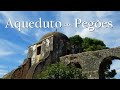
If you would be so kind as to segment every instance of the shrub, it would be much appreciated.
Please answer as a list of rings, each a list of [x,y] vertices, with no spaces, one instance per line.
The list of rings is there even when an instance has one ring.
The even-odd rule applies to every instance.
[[[37,78],[40,79],[86,79],[86,76],[84,75],[82,75],[82,73],[81,69],[77,68],[74,66],[68,66],[62,63],[55,63],[57,64],[52,64],[46,67],[46,69],[45,69],[39,74],[38,74]]]

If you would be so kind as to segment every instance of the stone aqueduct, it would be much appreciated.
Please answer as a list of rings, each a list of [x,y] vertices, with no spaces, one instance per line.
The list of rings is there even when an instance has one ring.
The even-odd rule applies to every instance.
[[[107,65],[112,63],[112,60],[116,59],[120,59],[120,47],[113,48],[109,49],[105,49],[96,51],[91,51],[74,54],[72,54],[68,53],[72,50],[68,47],[70,46],[68,37],[65,35],[61,33],[57,32],[53,32],[47,34],[40,39],[40,41],[30,46],[29,49],[28,57],[24,60],[23,64],[21,65],[16,69],[5,75],[3,78],[10,79],[33,79],[37,74],[37,73],[41,72],[44,67],[45,66],[49,64],[57,62],[59,59],[59,61],[64,63],[68,65],[68,64],[72,63],[75,64],[77,63],[80,67],[78,68],[82,68],[82,72],[86,75],[88,79],[100,79],[104,78],[104,70],[106,66]],[[33,48],[34,47],[37,49],[33,50]]]
[[[104,78],[104,73],[103,75],[104,71],[103,73],[103,67],[109,63],[113,63],[111,61],[115,59],[120,59],[120,47],[116,47],[118,48],[105,49],[103,50],[93,51],[85,52],[76,54],[72,54],[61,57],[60,58],[61,61],[68,64],[72,62],[75,63],[79,63],[82,69],[83,73],[85,73],[89,79],[100,79]]]

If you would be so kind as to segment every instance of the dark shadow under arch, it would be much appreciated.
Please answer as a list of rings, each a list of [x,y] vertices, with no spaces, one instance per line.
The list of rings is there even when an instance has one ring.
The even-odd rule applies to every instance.
[[[79,62],[72,62],[67,65],[69,66],[75,66],[77,68],[82,69],[81,64],[80,66]]]
[[[112,65],[112,60],[119,59],[120,61],[120,58],[115,56],[111,56],[104,58],[99,67],[99,73],[98,71],[99,75],[99,79],[105,79],[105,73],[104,75],[105,69],[111,69],[110,68],[111,63]],[[108,64],[108,67],[107,66]],[[107,68],[106,68],[106,67],[107,67]]]

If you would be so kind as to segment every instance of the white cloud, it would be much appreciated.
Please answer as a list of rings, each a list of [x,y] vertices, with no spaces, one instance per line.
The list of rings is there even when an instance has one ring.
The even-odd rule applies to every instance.
[[[0,18],[0,21],[1,23],[6,25],[9,19],[11,19],[11,20],[13,23],[17,21],[29,21],[31,19],[27,19],[29,18],[25,16],[25,14],[19,11],[0,11],[0,13],[3,17],[2,21]],[[26,35],[27,35],[28,29],[24,29],[23,31],[22,28],[20,32]],[[18,28],[15,28],[15,29],[19,31]]]
[[[112,61],[111,69],[118,69],[119,71],[120,67],[120,60],[116,59]]]
[[[17,54],[24,49],[21,48],[21,47],[9,41],[4,39],[0,39],[0,57],[4,57],[10,55]]]
[[[8,73],[8,70],[5,70],[8,68],[4,65],[0,65],[0,78],[4,77],[2,76]]]
[[[2,76],[8,73],[8,71],[6,70],[0,69],[0,78],[4,77]]]
[[[120,76],[120,69],[117,69],[116,72],[119,73]]]
[[[116,25],[116,22],[120,21],[119,17],[118,17],[120,13],[119,12],[109,11],[56,11],[55,15],[53,15],[57,17],[56,18],[57,22],[59,19],[62,23],[66,24],[64,23],[71,23],[72,25],[72,27],[63,27],[60,29],[57,30],[67,35],[68,36],[72,36],[78,34],[82,37],[87,37],[96,38],[104,41],[107,46],[110,47],[115,47],[120,45],[120,41],[119,43],[118,41],[120,37],[119,35],[120,31],[119,29],[120,29],[119,25]],[[74,20],[76,19],[79,18],[83,20],[84,21],[95,21],[99,19],[99,20],[104,21],[113,21],[114,28],[112,29],[101,29],[97,30],[94,32],[90,32],[87,30],[83,30],[83,28],[82,27],[78,28],[75,28],[74,25]],[[19,11],[13,12],[15,11],[1,11],[0,14],[4,17],[0,19],[0,22],[5,23],[7,22],[8,18],[11,18],[13,22],[18,21],[29,21],[33,19],[33,17],[38,17],[39,15],[39,14],[45,16],[42,13],[40,14],[40,12],[29,12],[33,15],[32,19],[29,14],[24,12]],[[44,34],[48,33],[50,31],[44,30],[36,30],[32,31],[32,34],[31,31],[32,30],[24,29],[21,33],[28,35],[29,35],[33,34],[32,35],[36,37],[37,40],[41,38]]]
[[[28,52],[28,50],[24,50],[24,54],[25,56]]]
[[[23,60],[18,60],[18,63],[21,64],[23,63]]]
[[[16,54],[12,51],[4,50],[0,50],[0,57],[2,57],[14,54]]]
[[[97,11],[95,12],[97,16],[97,17],[102,18],[103,18],[109,15],[112,15],[113,11]]]
[[[2,17],[4,18],[0,17],[0,23],[5,24],[5,26],[7,22],[9,18],[10,18],[13,23],[17,21],[21,21],[19,22],[24,21],[29,21],[27,22],[38,20],[38,18],[43,17],[44,19],[45,14],[44,16],[45,12],[40,13],[42,12],[34,12],[36,11],[32,12],[34,11],[29,12],[17,11],[0,11],[0,15],[4,16]],[[39,39],[45,34],[49,32],[51,31],[45,29],[41,30],[43,29],[37,29],[36,31],[36,28],[30,29],[31,28],[26,28],[22,29],[22,27],[20,33],[24,34],[28,36],[32,36],[36,38],[38,40]],[[28,42],[30,40],[25,39],[22,37],[21,37],[23,40]],[[16,29],[16,30],[20,31],[17,29]]]
[[[0,69],[0,73],[1,73],[5,74],[7,71],[8,70],[4,70]]]
[[[115,47],[120,46],[120,42],[118,42],[118,41],[120,37],[120,32],[119,28],[120,29],[119,25],[117,25],[119,21],[119,12],[107,11],[64,11],[60,12],[57,13],[60,13],[56,15],[58,15],[57,18],[58,19],[64,24],[65,23],[69,23],[73,25],[71,27],[67,27],[61,28],[61,32],[62,32],[68,36],[71,37],[69,36],[77,35],[77,34],[81,36],[82,37],[87,37],[96,38],[104,41],[105,44],[109,47]],[[82,20],[85,21],[98,21],[96,20],[105,21],[112,21],[113,25],[113,28],[106,28],[108,29],[103,28],[95,29],[97,30],[93,32],[87,31],[89,30],[84,30],[81,26],[80,28],[76,28],[74,27],[74,23],[75,21],[73,20],[77,19],[77,18]]]
[[[7,67],[4,65],[0,65],[0,69],[5,69]]]
[[[35,35],[37,41],[38,41],[46,34],[50,32],[51,31],[45,30],[36,30]]]

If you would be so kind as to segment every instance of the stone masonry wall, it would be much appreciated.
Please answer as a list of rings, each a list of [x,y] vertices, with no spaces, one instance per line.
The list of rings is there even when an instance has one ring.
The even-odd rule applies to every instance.
[[[26,75],[31,65],[31,59],[27,59],[27,62],[23,65],[17,68],[12,75],[11,79],[25,79],[26,77]]]
[[[81,65],[83,73],[87,75],[86,76],[90,79],[99,79],[99,72],[98,74],[99,70],[99,67],[104,58],[108,57],[113,56],[120,58],[120,47],[118,47],[116,48],[106,49],[102,50],[94,51],[85,52],[76,54],[72,54],[61,57],[60,56],[60,61],[65,63],[68,64],[71,62],[77,62]]]

